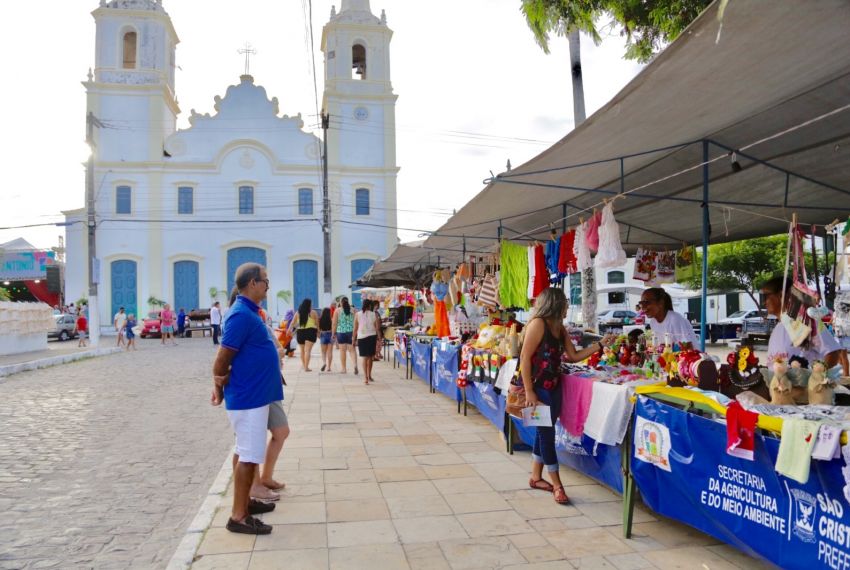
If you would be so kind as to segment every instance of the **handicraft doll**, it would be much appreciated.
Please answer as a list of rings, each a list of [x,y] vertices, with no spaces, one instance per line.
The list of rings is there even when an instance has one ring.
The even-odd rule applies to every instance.
[[[826,377],[826,366],[823,361],[818,360],[813,363],[810,377],[808,383],[808,399],[810,405],[833,405],[833,400],[835,383]]]
[[[437,270],[434,275],[434,280],[432,283],[430,290],[433,295],[434,303],[434,335],[440,337],[446,337],[450,335],[450,327],[448,317],[446,302],[449,292],[449,288],[442,270]]]
[[[794,405],[795,402],[791,392],[791,383],[788,377],[788,365],[783,358],[776,358],[773,364],[773,377],[770,383],[771,404],[778,405]]]

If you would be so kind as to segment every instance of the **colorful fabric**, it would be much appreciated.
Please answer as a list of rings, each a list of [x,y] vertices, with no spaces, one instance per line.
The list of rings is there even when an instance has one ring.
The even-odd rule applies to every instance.
[[[687,282],[695,278],[699,273],[696,261],[696,251],[694,246],[687,246],[676,253],[675,279],[677,283]]]
[[[562,389],[562,407],[560,415],[561,424],[570,436],[579,437],[584,433],[585,424],[590,411],[593,395],[593,379],[570,375],[565,375],[561,377]]]
[[[538,245],[533,248],[535,270],[533,283],[532,298],[536,298],[543,290],[549,287],[549,282],[548,273],[544,251],[544,247],[542,245]]]
[[[600,211],[595,211],[587,223],[585,239],[589,249],[593,253],[598,252],[600,242],[599,237],[599,230],[602,219],[602,215]]]
[[[583,272],[592,267],[591,251],[590,250],[586,239],[587,233],[587,221],[578,226],[575,234],[574,251],[577,262],[577,270]]]
[[[754,460],[755,435],[755,430],[758,419],[758,414],[744,409],[738,401],[734,401],[728,406],[726,415],[727,435],[727,453],[735,457],[750,460]]]
[[[546,242],[545,260],[547,269],[550,274],[558,273],[558,269],[560,249],[559,239],[553,238]]]
[[[528,265],[529,271],[527,287],[527,298],[532,300],[535,296],[534,291],[534,283],[535,283],[537,267],[536,268],[534,246],[528,246],[527,249]]]
[[[648,282],[654,280],[656,273],[656,262],[657,252],[644,248],[638,248],[636,254],[633,275],[633,279]]]
[[[434,323],[436,336],[441,337],[446,337],[450,335],[450,327],[446,305],[444,301],[436,300],[434,306],[434,315],[435,319]]]
[[[501,304],[505,307],[528,309],[529,305],[527,294],[529,272],[527,247],[504,240],[501,242],[500,255],[501,272],[498,291]]]
[[[574,249],[576,230],[570,230],[561,236],[559,242],[559,249],[558,272],[561,277],[577,272],[577,261]]]

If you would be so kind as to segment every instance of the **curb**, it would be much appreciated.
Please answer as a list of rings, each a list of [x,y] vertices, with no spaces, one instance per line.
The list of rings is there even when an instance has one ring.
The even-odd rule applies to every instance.
[[[108,348],[99,348],[90,351],[61,355],[20,363],[0,366],[0,378],[26,371],[34,370],[86,359],[113,354],[123,350],[119,347],[110,347]]]
[[[196,515],[189,525],[173,556],[166,567],[167,570],[186,570],[193,564],[196,551],[199,547],[205,533],[212,523],[215,513],[221,502],[222,497],[226,491],[232,476],[232,450],[227,456],[217,476],[207,493],[206,497]]]

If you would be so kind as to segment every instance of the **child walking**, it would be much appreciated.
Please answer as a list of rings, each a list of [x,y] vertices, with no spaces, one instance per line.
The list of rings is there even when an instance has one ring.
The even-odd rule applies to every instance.
[[[83,347],[88,346],[87,337],[87,327],[88,329],[87,320],[85,316],[82,312],[78,315],[75,326],[75,333],[79,335],[78,347]]]
[[[131,347],[135,352],[136,348],[135,339],[135,334],[133,330],[137,323],[136,322],[135,315],[130,314],[126,322],[125,327],[125,336],[127,343],[126,350],[129,351]]]

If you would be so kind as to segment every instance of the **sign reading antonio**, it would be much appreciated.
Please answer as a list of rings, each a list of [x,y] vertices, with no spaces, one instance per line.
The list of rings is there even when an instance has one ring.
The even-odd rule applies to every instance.
[[[632,471],[645,503],[655,511],[693,526],[750,554],[770,561],[784,568],[828,568],[834,570],[850,570],[850,492],[844,493],[845,481],[841,471],[846,468],[845,458],[824,461],[812,460],[810,476],[804,485],[776,473],[774,468],[780,442],[775,437],[756,435],[754,461],[735,457],[726,453],[726,426],[721,422],[687,413],[676,408],[640,395],[636,409]],[[845,447],[845,457],[850,454],[850,447]]]

